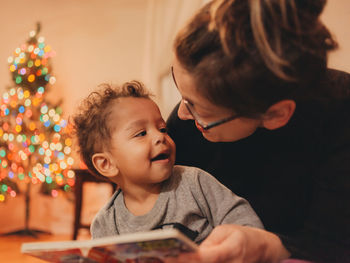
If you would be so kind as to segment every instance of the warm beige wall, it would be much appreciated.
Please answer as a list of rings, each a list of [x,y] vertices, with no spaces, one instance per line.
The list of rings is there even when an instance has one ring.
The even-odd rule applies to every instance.
[[[336,51],[330,54],[329,61],[329,66],[334,68],[339,69],[350,72],[350,0],[328,0],[326,7],[322,16],[324,22],[333,33],[339,44],[339,49]]]
[[[129,79],[141,79],[143,55],[144,51],[146,10],[148,0],[66,0],[52,1],[38,0],[19,0],[15,1],[2,1],[0,11],[0,31],[1,35],[0,50],[0,93],[4,91],[5,85],[12,83],[8,70],[7,59],[15,49],[27,40],[29,32],[35,28],[36,21],[42,21],[41,35],[45,37],[45,43],[50,44],[57,54],[53,61],[53,72],[57,80],[53,88],[54,92],[64,99],[64,110],[67,115],[73,112],[78,101],[85,96],[100,83],[105,82],[121,83]]]

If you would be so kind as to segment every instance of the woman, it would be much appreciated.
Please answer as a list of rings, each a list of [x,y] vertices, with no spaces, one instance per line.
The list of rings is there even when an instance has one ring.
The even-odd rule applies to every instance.
[[[350,208],[349,194],[350,186],[350,77],[346,73],[327,69],[327,52],[337,47],[330,33],[319,19],[326,0],[217,0],[209,3],[200,10],[178,34],[175,40],[175,57],[172,70],[175,83],[183,98],[168,120],[169,133],[177,144],[177,163],[198,166],[210,172],[233,191],[248,200],[264,223],[266,231],[232,225],[218,226],[201,246],[198,253],[180,257],[175,261],[190,262],[276,262],[289,257],[324,262],[350,262],[350,256]]]

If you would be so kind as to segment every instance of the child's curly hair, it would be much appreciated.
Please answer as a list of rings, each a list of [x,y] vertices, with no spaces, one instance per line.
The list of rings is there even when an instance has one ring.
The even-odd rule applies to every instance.
[[[84,162],[92,173],[98,176],[102,176],[95,168],[92,162],[92,158],[93,154],[103,151],[106,146],[108,145],[111,138],[111,134],[113,129],[112,125],[108,125],[108,119],[112,111],[109,105],[115,100],[119,98],[131,97],[151,99],[152,94],[149,93],[141,82],[137,81],[125,82],[122,86],[114,86],[107,84],[103,84],[99,85],[100,89],[91,93],[81,104],[78,109],[78,113],[72,117],[74,132],[77,137],[80,150],[79,151]]]

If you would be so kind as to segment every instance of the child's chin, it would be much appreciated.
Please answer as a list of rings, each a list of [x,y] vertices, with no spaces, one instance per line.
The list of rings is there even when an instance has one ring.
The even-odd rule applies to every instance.
[[[172,169],[163,174],[161,181],[165,181],[170,178],[170,177],[172,174]]]

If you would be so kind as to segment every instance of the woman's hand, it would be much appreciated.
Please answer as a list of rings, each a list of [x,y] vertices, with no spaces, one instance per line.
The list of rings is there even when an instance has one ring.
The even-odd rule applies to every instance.
[[[251,227],[235,225],[221,225],[216,227],[203,243],[199,247],[198,253],[186,253],[182,254],[177,258],[170,258],[165,261],[168,263],[180,262],[187,263],[197,262],[208,263],[233,263],[270,262],[268,263],[276,262],[289,257],[289,252],[285,249],[280,240],[279,237],[272,233],[259,229]]]

